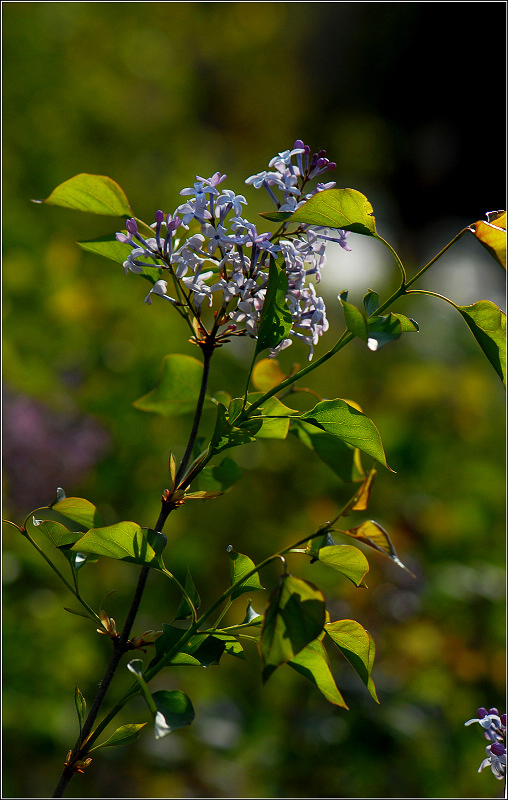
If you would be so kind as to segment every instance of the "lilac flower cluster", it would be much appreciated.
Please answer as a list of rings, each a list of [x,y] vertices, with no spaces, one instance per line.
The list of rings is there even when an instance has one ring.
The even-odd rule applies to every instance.
[[[500,715],[497,708],[492,708],[488,711],[483,707],[478,709],[477,713],[478,717],[467,721],[464,725],[468,726],[476,722],[480,724],[483,729],[485,739],[491,743],[485,749],[486,753],[486,757],[482,762],[478,770],[480,773],[485,767],[490,766],[495,777],[499,780],[504,779],[506,775],[506,712]]]
[[[257,336],[268,280],[270,256],[283,257],[288,281],[287,302],[292,318],[291,338],[286,338],[270,351],[270,357],[292,344],[292,338],[302,340],[309,348],[309,361],[320,337],[328,328],[325,305],[309,278],[319,282],[325,261],[325,243],[331,239],[349,251],[346,232],[307,225],[300,226],[297,233],[287,233],[284,223],[277,233],[258,232],[257,227],[242,216],[246,198],[228,189],[218,189],[226,177],[217,172],[210,178],[197,177],[193,186],[182,189],[180,194],[187,199],[170,215],[157,210],[152,228],[155,235],[145,239],[140,235],[135,219],[126,220],[127,233],[116,233],[118,241],[128,244],[133,248],[123,265],[126,272],[143,273],[148,266],[166,269],[174,287],[173,296],[168,293],[168,280],[158,279],[144,300],[150,305],[154,294],[174,305],[183,313],[191,313],[201,323],[202,305],[213,306],[215,293],[221,306],[215,313],[216,327],[225,326],[227,335]],[[311,155],[310,148],[297,139],[292,150],[283,151],[269,161],[269,169],[247,178],[246,184],[265,189],[278,211],[293,211],[316,193],[335,186],[335,182],[319,183],[313,190],[307,191],[307,183],[335,167],[323,151]],[[190,233],[182,238],[181,231]]]

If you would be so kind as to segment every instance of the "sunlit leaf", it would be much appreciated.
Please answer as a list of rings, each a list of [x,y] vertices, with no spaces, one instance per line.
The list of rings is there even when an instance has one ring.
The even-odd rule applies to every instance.
[[[487,221],[480,220],[469,227],[479,241],[502,266],[506,270],[506,211],[487,212]]]
[[[468,306],[455,305],[463,317],[484,353],[505,385],[506,385],[506,315],[492,301],[480,301]]]
[[[313,557],[311,563],[318,559],[318,553],[321,548],[336,545],[329,530],[325,529],[321,535],[315,536],[306,543],[305,553]]]
[[[238,581],[242,580],[243,576],[255,568],[254,562],[247,556],[234,551],[230,545],[227,550],[230,560],[230,577],[232,585]],[[264,588],[260,582],[258,573],[256,572],[249,577],[238,586],[231,594],[231,599],[234,600],[242,594],[247,592],[256,591]]]
[[[342,532],[372,547],[390,558],[396,564],[414,577],[414,576],[400,560],[388,534],[377,521],[370,520],[357,527]]]
[[[320,401],[313,409],[302,414],[299,418],[340,439],[374,458],[392,471],[387,463],[379,433],[373,421],[342,399]]]
[[[139,736],[141,729],[149,723],[131,723],[122,725],[113,733],[111,737],[104,742],[92,747],[89,752],[105,747],[126,745],[135,741]]]
[[[265,218],[274,219],[278,221],[285,220],[325,227],[342,229],[369,236],[376,236],[375,220],[372,207],[367,198],[357,190],[347,188],[323,190],[314,195],[301,206],[292,214],[282,217],[281,212],[260,214]]]
[[[104,523],[104,519],[96,507],[86,499],[74,497],[68,497],[56,503],[52,506],[52,510],[57,512],[65,518],[74,522],[86,529],[98,526]]]
[[[369,565],[365,556],[358,548],[346,545],[335,545],[322,547],[318,550],[317,557],[320,562],[334,569],[342,574],[354,583],[357,587],[361,586],[365,586],[364,578],[369,570]]]
[[[155,738],[160,739],[181,728],[191,724],[195,716],[195,713],[191,702],[187,695],[180,691],[174,691],[160,690],[151,694],[157,708],[157,712],[155,716]]]
[[[224,652],[230,655],[241,659],[242,660],[246,660],[245,652],[241,644],[235,636],[231,634],[214,633],[214,638],[224,643]]]
[[[365,478],[360,489],[352,509],[354,511],[366,510],[370,496],[371,491],[376,472],[375,468],[372,468],[369,473]]]
[[[290,421],[289,416],[298,412],[288,407],[275,397],[271,397],[266,400],[261,407],[257,409],[254,415],[244,422],[239,425],[240,428],[248,431],[257,438],[268,438],[285,439],[288,433]],[[263,396],[263,392],[257,393],[249,393],[247,407],[257,401]],[[234,399],[230,406],[230,411],[235,401]]]
[[[50,521],[42,521],[38,527],[38,529],[46,534],[51,540],[55,546],[60,547],[73,544],[83,536],[83,532],[74,532],[70,531],[58,522],[49,520]]]
[[[189,568],[187,570],[184,588],[190,597],[195,609],[200,608],[201,600],[193,581]],[[193,611],[188,602],[185,596],[182,596],[178,609],[175,616],[175,620],[186,619],[190,618],[193,614]]]
[[[279,362],[275,359],[269,358],[264,358],[257,362],[254,367],[252,375],[252,382],[255,388],[261,392],[266,393],[285,380],[288,376],[281,370]]]
[[[89,530],[71,549],[76,551],[98,555],[142,565],[162,570],[160,556],[155,550],[160,550],[159,533],[143,528],[134,522],[126,521],[108,526]]]
[[[340,707],[348,709],[348,707],[337,687],[330,669],[328,655],[322,641],[316,639],[307,645],[292,659],[287,664],[312,682],[321,692],[329,702]]]
[[[367,342],[369,327],[365,315],[356,307],[352,304],[347,302],[341,296],[339,297],[343,310],[347,329],[357,337]]]
[[[371,635],[357,622],[353,620],[341,620],[325,624],[325,631],[357,672],[375,701],[379,702],[371,675],[375,656],[375,644]]]
[[[258,645],[263,664],[263,682],[265,683],[277,667],[293,658],[310,642],[319,636],[323,628],[325,620],[325,601],[322,593],[315,585],[285,573],[279,580],[279,584],[271,594],[266,608],[261,636]]]
[[[119,185],[113,180],[106,176],[81,173],[57,186],[45,200],[33,201],[63,207],[101,215],[120,216],[131,216],[131,211],[127,197]]]
[[[257,341],[255,354],[257,354],[268,348],[274,348],[288,335],[292,325],[292,317],[286,299],[288,283],[284,262],[280,266],[271,255],[270,257],[269,278],[259,324]]]
[[[136,408],[144,411],[153,412],[166,416],[186,413],[194,410],[199,396],[203,372],[203,365],[196,359],[188,355],[176,354],[170,354],[163,358],[159,382],[157,387],[133,403]]]

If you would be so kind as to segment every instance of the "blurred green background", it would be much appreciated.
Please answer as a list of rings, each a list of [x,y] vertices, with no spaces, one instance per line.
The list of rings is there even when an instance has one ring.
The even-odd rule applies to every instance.
[[[144,305],[146,283],[113,263],[85,253],[74,242],[118,230],[118,221],[29,203],[80,171],[109,175],[124,187],[137,216],[151,221],[156,208],[176,208],[181,188],[218,170],[229,175],[224,185],[248,196],[247,218],[270,208],[267,198],[242,183],[298,137],[337,162],[336,185],[354,187],[370,197],[380,230],[414,272],[465,226],[504,205],[504,9],[503,3],[63,3],[3,3],[4,108],[4,515],[21,523],[28,511],[53,500],[57,485],[98,505],[109,523],[125,518],[150,526],[157,519],[169,448],[181,456],[191,418],[165,419],[138,412],[130,403],[155,386],[162,356],[172,351],[197,355],[167,304]],[[71,781],[68,797],[493,797],[502,789],[490,773],[475,773],[484,755],[481,731],[462,725],[481,706],[504,705],[504,401],[502,387],[467,328],[447,304],[421,299],[401,302],[396,309],[417,319],[422,330],[373,354],[356,341],[306,382],[322,396],[353,398],[378,425],[394,474],[379,469],[368,515],[385,525],[415,580],[372,553],[368,590],[357,589],[324,567],[291,560],[290,569],[326,588],[332,618],[356,618],[374,635],[378,650],[373,674],[381,703],[377,707],[347,663],[332,653],[333,672],[351,711],[331,707],[305,679],[283,666],[262,689],[256,652],[245,663],[225,656],[219,668],[161,673],[156,688],[181,688],[191,696],[198,716],[192,727],[155,743],[148,729],[134,746],[101,750],[87,774]],[[73,602],[29,544],[4,528],[3,797],[49,796],[77,734],[73,695],[76,681],[90,703],[109,656],[108,642],[61,608]],[[228,579],[227,544],[257,560],[307,534],[336,513],[351,491],[296,441],[256,443],[234,452],[245,476],[229,494],[205,506],[188,503],[168,520],[168,567],[182,577],[188,564],[205,604],[215,598]],[[390,260],[376,243],[351,235],[352,253],[331,251],[321,288],[327,300],[332,331],[343,330],[336,292],[347,288],[354,303],[371,287],[385,296],[397,280]],[[504,273],[471,236],[442,258],[422,284],[465,304],[482,298],[504,304]],[[102,559],[80,576],[88,597],[97,607],[108,592],[107,611],[120,623],[137,578],[137,567]],[[153,574],[135,628],[136,634],[171,620],[178,599],[163,577]],[[231,346],[218,351],[210,388],[239,392],[249,357],[248,348]],[[283,367],[306,360],[306,349],[295,344],[280,357]],[[142,702],[124,709],[120,722],[145,721]],[[131,679],[121,673],[113,698]],[[263,585],[272,586],[276,573],[267,571]]]

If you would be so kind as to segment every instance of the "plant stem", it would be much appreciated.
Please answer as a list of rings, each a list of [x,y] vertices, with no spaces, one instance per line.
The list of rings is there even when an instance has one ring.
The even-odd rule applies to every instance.
[[[62,797],[66,787],[74,774],[73,764],[79,755],[82,743],[86,741],[90,734],[94,723],[99,712],[123,654],[127,651],[127,643],[139,607],[150,567],[143,567],[140,574],[135,594],[122,631],[118,639],[114,643],[114,649],[98,690],[77,741],[73,749],[52,797]]]
[[[197,403],[192,427],[187,446],[176,476],[175,485],[178,487],[180,481],[184,474],[191,457],[197,437],[205,399],[210,369],[211,360],[214,349],[214,337],[212,337],[210,342],[205,343],[202,347],[204,363],[200,391]]]
[[[124,653],[129,650],[128,641],[139,607],[150,569],[147,565],[141,569],[135,594],[119,638],[114,643],[114,649],[98,690],[84,724],[80,735],[73,749],[52,797],[62,797],[65,790],[74,773],[73,764],[82,755],[80,751],[83,743],[90,745],[102,728],[102,725],[95,733],[95,737],[91,737],[93,726],[104,701],[108,690]],[[177,486],[189,462],[197,436],[206,394],[210,368],[211,359],[214,349],[214,334],[202,346],[204,361],[201,385],[192,427],[186,450],[178,471],[175,482]],[[168,516],[173,509],[171,505],[163,502],[160,514],[155,527],[156,532],[161,533]],[[69,583],[59,574],[69,588],[73,591]],[[39,550],[35,542],[28,537]],[[56,568],[48,561],[57,572]]]

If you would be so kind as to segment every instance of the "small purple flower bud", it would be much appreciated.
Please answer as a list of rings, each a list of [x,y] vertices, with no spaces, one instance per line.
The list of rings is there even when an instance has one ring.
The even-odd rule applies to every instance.
[[[487,714],[488,713],[486,709],[484,707],[480,707],[477,711],[477,715],[479,719],[483,719]]]
[[[158,210],[155,215],[155,221],[158,223],[162,223],[162,222],[164,219],[164,212],[163,214],[162,210]]]
[[[126,221],[126,228],[128,232],[132,234],[136,234],[137,232],[137,225],[135,220],[131,218]]]
[[[126,235],[120,232],[116,232],[115,236],[118,241],[122,243],[131,243],[132,241],[132,235],[130,235],[126,236]]]
[[[490,708],[488,712],[489,715],[494,715],[499,716],[499,713],[497,708]]]
[[[316,166],[319,169],[321,169],[327,165],[328,161],[326,158],[320,157],[319,157],[317,161]]]
[[[293,149],[301,149],[301,148],[305,149],[305,146],[302,140],[300,139],[296,139],[293,146]]]
[[[336,168],[336,163],[334,162],[329,162],[327,169],[330,170],[332,170]]]
[[[326,150],[321,149],[317,154],[318,158],[321,158],[326,157]]]
[[[490,747],[491,753],[492,753],[497,756],[501,756],[504,755],[505,751],[505,747],[500,743],[498,742],[494,742]]]
[[[506,727],[507,717],[506,713],[505,713],[500,716],[501,724],[505,727]]]

